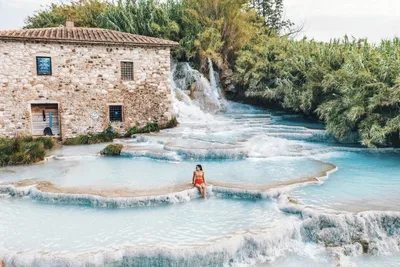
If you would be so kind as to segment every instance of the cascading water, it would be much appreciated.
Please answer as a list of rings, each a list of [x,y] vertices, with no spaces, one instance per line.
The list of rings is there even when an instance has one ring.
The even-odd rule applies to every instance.
[[[186,89],[194,83],[200,80],[200,74],[189,67],[188,63],[173,63],[172,68],[171,75],[172,103],[179,122],[199,122],[197,121],[206,122],[214,119],[211,114],[207,114],[196,105],[189,96]]]
[[[179,127],[150,134],[138,135],[134,138],[114,141],[125,145],[121,157],[100,157],[95,154],[105,146],[61,147],[52,151],[44,164],[0,168],[0,259],[8,266],[269,266],[342,266],[367,267],[373,255],[374,266],[398,266],[400,255],[400,215],[399,202],[400,178],[399,152],[395,150],[370,150],[357,147],[342,147],[328,142],[322,125],[290,119],[286,115],[224,100],[211,60],[209,60],[209,80],[186,63],[174,63],[171,75],[173,87],[173,105],[180,123]],[[193,168],[197,163],[203,163],[208,185],[209,200],[202,201],[197,190],[190,185]]]
[[[223,93],[222,93],[219,81],[219,76],[217,72],[215,70],[214,72],[213,64],[210,58],[208,58],[209,74],[210,81],[210,85],[212,90],[213,96],[219,103],[220,109],[222,110],[226,110],[228,107],[228,103],[223,96]],[[218,80],[217,78],[218,76]]]
[[[174,92],[173,91],[175,105],[174,106],[177,114],[182,117],[187,118],[187,113],[183,105],[176,102],[178,101],[182,102],[186,105],[186,109],[191,109],[193,114],[193,105],[197,106],[201,111],[197,110],[197,116],[204,117],[202,113],[215,114],[220,112],[226,109],[226,101],[221,95],[219,86],[213,68],[211,60],[209,60],[209,67],[210,81],[202,74],[198,71],[194,69],[186,62],[174,62],[172,68],[172,85]]]

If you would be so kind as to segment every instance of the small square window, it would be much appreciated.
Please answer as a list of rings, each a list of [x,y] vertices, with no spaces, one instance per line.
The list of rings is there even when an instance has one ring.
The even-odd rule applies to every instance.
[[[122,122],[122,106],[120,105],[110,105],[109,108],[109,116],[110,122]]]
[[[133,72],[133,62],[128,62],[124,61],[122,62],[121,63],[121,79],[124,80],[133,80],[134,77]]]
[[[39,55],[36,59],[37,75],[52,75],[52,70],[51,57],[39,57]]]

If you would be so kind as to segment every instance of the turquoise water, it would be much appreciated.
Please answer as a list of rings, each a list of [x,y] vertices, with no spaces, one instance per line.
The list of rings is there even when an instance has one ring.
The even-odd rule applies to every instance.
[[[394,152],[356,151],[358,152],[342,151],[344,152],[335,152],[318,156],[317,158],[334,164],[338,167],[338,171],[330,175],[328,179],[322,185],[306,187],[293,191],[291,195],[305,204],[310,204],[323,207],[340,210],[356,211],[375,210],[389,210],[400,211],[400,196],[399,192],[400,184],[400,153]]]
[[[50,152],[46,162],[30,166],[0,168],[0,258],[9,266],[236,266],[399,266],[400,234],[399,194],[400,186],[400,153],[396,151],[362,149],[358,147],[341,146],[326,133],[323,125],[299,118],[231,102],[224,113],[210,115],[204,113],[196,106],[178,103],[180,125],[176,128],[116,141],[124,145],[123,157],[103,158],[97,154],[105,145],[62,147]],[[194,166],[199,163],[203,165],[208,183],[208,201],[202,200],[197,190],[190,187]],[[35,185],[36,181],[51,181],[58,189],[45,190]],[[119,196],[125,190],[146,190],[146,196]],[[97,196],[92,189],[112,191],[112,196]],[[21,187],[11,184],[24,180],[35,180]],[[62,188],[74,188],[80,192],[63,192]]]
[[[70,187],[82,187],[113,188],[126,187],[140,189],[146,189],[191,183],[192,174],[197,161],[186,161],[174,162],[163,160],[154,160],[150,158],[132,158],[128,157],[118,158],[107,158],[94,156],[90,157],[57,160],[52,160],[46,163],[32,166],[9,167],[0,172],[0,181],[18,181],[26,179],[36,179],[44,181],[50,181],[59,186]],[[204,165],[207,175],[205,180],[239,185],[264,186],[273,185],[293,181],[317,174],[326,166],[317,161],[305,158],[282,158],[278,159],[245,159],[237,161],[231,160],[205,161]]]
[[[232,237],[237,233],[280,228],[281,221],[292,221],[279,211],[275,204],[269,201],[239,201],[228,199],[211,199],[205,202],[198,199],[185,204],[127,209],[99,209],[86,206],[77,207],[68,205],[40,204],[24,199],[0,198],[0,216],[7,219],[2,222],[0,229],[0,245],[3,249],[18,251],[39,251],[53,255],[75,252],[82,253],[94,251],[104,248],[130,246],[164,246],[178,249],[187,246],[198,246],[212,244],[215,240]]]

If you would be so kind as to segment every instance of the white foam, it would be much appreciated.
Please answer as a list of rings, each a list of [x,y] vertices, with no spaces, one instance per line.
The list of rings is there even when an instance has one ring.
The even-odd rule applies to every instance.
[[[400,212],[384,211],[369,211],[356,213],[346,212],[340,212],[332,210],[293,204],[283,200],[280,205],[280,209],[290,214],[299,214],[303,221],[300,228],[302,237],[304,241],[322,244],[328,247],[333,247],[344,248],[345,254],[358,254],[360,244],[363,249],[363,253],[375,255],[384,255],[400,251]]]
[[[44,192],[40,190],[34,185],[23,187],[17,187],[13,185],[0,185],[0,193],[7,194],[18,197],[26,196],[33,200],[50,203],[68,204],[77,205],[88,205],[96,207],[117,208],[124,208],[142,206],[148,206],[164,204],[173,204],[186,202],[192,199],[201,197],[197,188],[190,189],[162,195],[130,197],[106,197],[90,194],[55,193],[51,192]],[[212,190],[209,186],[208,190]]]

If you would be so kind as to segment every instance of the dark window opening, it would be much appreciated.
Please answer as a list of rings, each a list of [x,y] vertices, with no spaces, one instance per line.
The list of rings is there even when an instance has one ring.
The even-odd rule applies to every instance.
[[[37,75],[52,75],[52,70],[51,57],[39,57],[39,55],[36,59]]]
[[[133,72],[133,62],[121,62],[121,79],[124,80],[133,80],[134,77]]]
[[[109,114],[110,122],[122,122],[122,106],[120,105],[110,105],[109,108]]]

